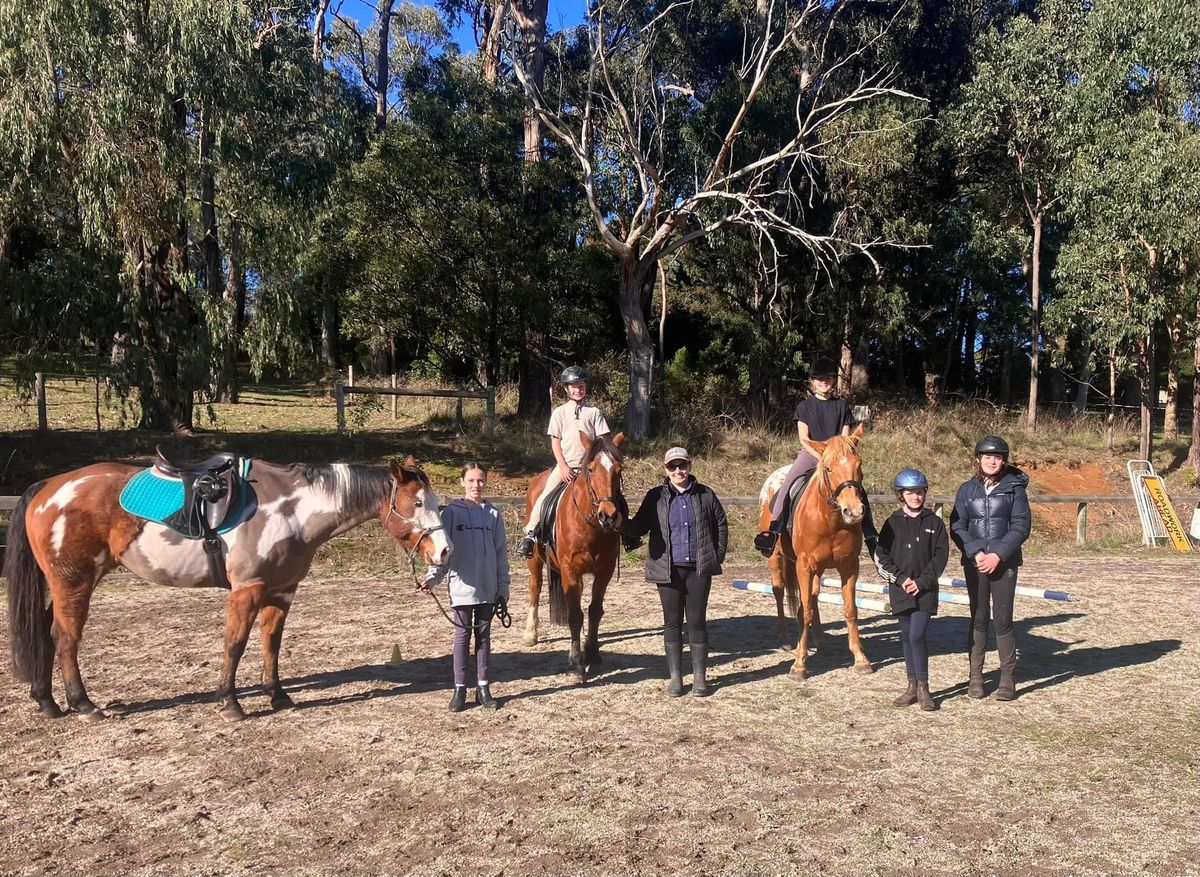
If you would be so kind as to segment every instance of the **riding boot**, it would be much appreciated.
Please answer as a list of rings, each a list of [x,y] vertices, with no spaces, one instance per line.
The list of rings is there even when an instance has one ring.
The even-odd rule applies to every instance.
[[[707,644],[693,644],[690,647],[693,669],[693,679],[691,694],[695,697],[706,697],[711,693],[707,683],[706,674],[708,650]]]
[[[918,683],[916,689],[916,700],[919,706],[922,711],[935,711],[939,709],[937,702],[933,700],[927,680]]]
[[[448,707],[449,711],[457,713],[463,711],[466,706],[467,690],[465,685],[460,686],[456,684],[453,695]]]
[[[772,520],[768,529],[760,532],[754,538],[754,546],[764,557],[769,557],[773,554],[784,527],[782,519],[778,520]]]
[[[916,677],[907,677],[907,687],[905,691],[893,701],[893,705],[897,707],[907,707],[917,702],[917,689],[918,685]]]
[[[681,664],[682,660],[682,643],[665,643],[664,647],[669,671],[669,682],[666,693],[671,697],[680,697],[683,692]]]
[[[485,683],[477,686],[475,700],[478,705],[486,709],[493,710],[498,709],[498,701],[491,696],[489,685]]]
[[[971,648],[969,654],[970,673],[967,693],[970,698],[981,699],[986,696],[983,684],[983,666],[987,643],[987,631],[972,628]]]
[[[1000,701],[1010,701],[1016,699],[1015,684],[1013,675],[1016,664],[1016,650],[1015,633],[997,634],[997,650],[1000,663],[1000,679],[995,698]]]
[[[516,550],[516,554],[520,557],[528,559],[533,556],[535,548],[535,540],[532,535],[526,534]]]

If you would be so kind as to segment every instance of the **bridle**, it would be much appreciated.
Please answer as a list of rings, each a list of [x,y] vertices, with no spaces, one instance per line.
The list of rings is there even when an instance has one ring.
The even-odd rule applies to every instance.
[[[867,500],[867,495],[861,480],[848,479],[841,482],[836,487],[832,487],[829,468],[821,464],[823,485],[829,492],[828,507],[835,512],[839,509],[837,498],[845,489],[854,489],[865,504]]]
[[[591,508],[590,513],[585,514],[579,509],[586,522],[604,529],[598,518],[600,505],[607,501],[618,508],[618,514],[620,506],[613,495],[599,496],[592,483],[591,476],[590,461],[581,468],[580,473],[585,483]],[[578,503],[575,508],[579,508]]]

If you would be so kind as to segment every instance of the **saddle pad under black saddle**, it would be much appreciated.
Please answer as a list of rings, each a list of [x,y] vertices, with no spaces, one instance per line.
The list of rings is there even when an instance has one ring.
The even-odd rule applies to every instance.
[[[185,498],[185,486],[181,479],[168,476],[151,467],[136,474],[125,486],[119,498],[121,507],[131,515],[171,527],[169,520],[182,509]],[[231,498],[228,511],[221,522],[215,527],[216,532],[225,533],[242,523],[247,505],[249,491],[244,482],[251,468],[252,461],[245,458],[239,461],[238,477],[234,479],[234,488],[238,494]],[[180,533],[190,538],[198,538],[189,533]]]

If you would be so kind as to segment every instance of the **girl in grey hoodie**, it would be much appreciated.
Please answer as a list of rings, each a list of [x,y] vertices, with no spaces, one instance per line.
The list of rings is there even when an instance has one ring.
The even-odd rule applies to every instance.
[[[488,709],[496,709],[499,705],[489,692],[490,639],[491,625],[497,601],[507,602],[510,591],[510,581],[505,530],[500,512],[483,498],[487,480],[487,468],[476,462],[467,462],[462,468],[460,480],[465,497],[453,501],[442,510],[441,517],[446,534],[454,546],[447,565],[429,567],[421,589],[429,594],[444,578],[448,580],[450,602],[455,622],[453,660],[455,689],[449,708],[453,712],[464,710],[466,703],[466,679],[471,633],[475,634],[477,680],[476,703]]]

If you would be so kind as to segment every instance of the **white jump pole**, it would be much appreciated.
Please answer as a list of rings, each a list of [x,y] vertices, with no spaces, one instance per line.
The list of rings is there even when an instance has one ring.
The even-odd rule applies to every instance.
[[[736,589],[772,595],[774,589],[767,583],[750,582],[744,580],[735,580],[730,583]],[[891,609],[889,602],[859,597],[855,597],[855,605],[859,608],[890,613]],[[844,602],[840,594],[821,592],[818,596],[818,602],[843,606]]]

